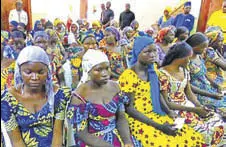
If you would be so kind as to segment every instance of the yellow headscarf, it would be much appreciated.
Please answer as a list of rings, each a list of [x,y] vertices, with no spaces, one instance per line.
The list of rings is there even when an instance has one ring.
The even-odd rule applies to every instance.
[[[172,11],[172,8],[169,6],[168,6],[164,9],[164,13],[166,11],[168,11],[169,15]],[[168,21],[167,20],[167,19],[164,14],[163,21],[164,22]]]
[[[63,23],[63,21],[58,18],[57,17],[54,21],[54,26],[56,27],[59,23]]]
[[[94,22],[93,20],[92,25],[95,25],[99,28],[101,28],[101,25],[99,21],[97,20],[95,21]]]

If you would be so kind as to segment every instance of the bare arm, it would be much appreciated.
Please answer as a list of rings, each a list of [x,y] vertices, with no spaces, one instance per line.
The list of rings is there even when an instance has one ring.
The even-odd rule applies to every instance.
[[[195,108],[191,107],[183,106],[179,104],[173,103],[175,102],[170,102],[168,98],[168,95],[166,91],[161,91],[161,93],[166,103],[170,109],[175,110],[182,110],[190,112],[195,112],[196,111]]]
[[[93,135],[88,132],[88,128],[86,127],[84,130],[77,133],[78,137],[85,142],[88,146],[97,147],[112,147],[114,146],[110,144],[101,139],[96,136]]]
[[[118,111],[117,114],[117,120],[116,124],[117,123],[116,125],[120,135],[125,145],[126,144],[132,144],[130,137],[130,134],[128,122],[125,117],[125,112],[121,111]]]
[[[216,93],[211,93],[205,90],[203,90],[193,85],[191,85],[191,90],[195,93],[205,96],[217,99],[219,99],[219,95]]]
[[[216,60],[215,59],[214,64],[215,64],[220,67],[225,71],[226,71],[226,61],[224,59],[220,58]]]
[[[185,93],[189,100],[194,104],[196,105],[194,106],[201,107],[202,106],[198,100],[197,99],[197,98],[192,91],[191,88],[190,82],[189,81],[185,90]]]
[[[20,131],[18,126],[15,130],[8,132],[9,137],[11,141],[13,147],[26,147],[26,146],[22,138],[21,132]]]
[[[55,120],[54,124],[53,135],[52,146],[55,147],[61,147],[63,142],[62,138],[63,140],[63,134],[62,136],[63,132],[63,121],[61,120]]]

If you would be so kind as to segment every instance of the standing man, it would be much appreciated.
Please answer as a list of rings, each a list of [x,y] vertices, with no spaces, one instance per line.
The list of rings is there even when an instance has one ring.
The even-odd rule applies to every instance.
[[[23,4],[22,0],[17,0],[16,3],[16,9],[11,10],[9,14],[9,22],[14,21],[18,22],[19,23],[24,23],[27,27],[28,22],[28,18],[27,14],[23,9]]]
[[[222,9],[215,12],[211,15],[207,23],[207,26],[217,26],[221,27],[222,30],[224,35],[224,39],[223,43],[224,45],[223,52],[225,60],[226,58],[226,23],[222,21],[226,20],[226,0],[223,0]]]
[[[100,22],[102,23],[103,21],[103,16],[105,9],[105,4],[102,3],[101,6],[101,11],[102,9],[101,14]]]
[[[103,19],[102,24],[104,28],[108,27],[110,25],[110,21],[113,20],[114,16],[114,14],[113,10],[110,9],[111,5],[111,3],[109,0],[106,4],[106,10],[104,10],[103,15]]]
[[[191,2],[185,2],[184,7],[184,13],[178,14],[175,19],[173,25],[177,28],[183,26],[188,28],[189,32],[191,32],[194,26],[194,20],[195,20],[194,16],[190,14],[191,8]]]
[[[120,29],[122,30],[125,28],[123,27],[130,26],[131,22],[135,19],[135,15],[134,14],[130,9],[130,5],[128,2],[125,6],[125,11],[120,14],[119,22],[120,26]]]

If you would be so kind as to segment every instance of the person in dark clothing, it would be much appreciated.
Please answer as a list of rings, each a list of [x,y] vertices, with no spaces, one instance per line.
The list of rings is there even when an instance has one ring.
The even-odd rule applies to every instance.
[[[108,27],[110,25],[110,21],[113,20],[114,16],[114,14],[113,10],[110,9],[111,5],[111,3],[109,0],[106,4],[106,10],[104,10],[103,15],[103,19],[102,24],[104,28]]]
[[[125,6],[125,11],[123,11],[120,15],[119,22],[121,31],[122,30],[127,26],[130,26],[131,22],[135,19],[135,15],[130,9],[130,5],[128,2]]]
[[[102,9],[101,14],[100,21],[102,24],[103,20],[103,14],[105,10],[105,4],[102,3],[101,6],[101,11]]]

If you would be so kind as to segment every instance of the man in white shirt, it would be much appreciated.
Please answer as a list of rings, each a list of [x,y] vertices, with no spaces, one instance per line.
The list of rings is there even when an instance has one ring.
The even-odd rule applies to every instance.
[[[24,23],[27,27],[28,21],[27,11],[26,13],[23,9],[23,4],[22,0],[17,0],[16,3],[16,9],[11,10],[9,14],[9,22],[13,21],[13,20],[18,22],[19,23],[21,22]]]

